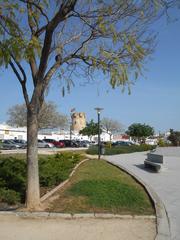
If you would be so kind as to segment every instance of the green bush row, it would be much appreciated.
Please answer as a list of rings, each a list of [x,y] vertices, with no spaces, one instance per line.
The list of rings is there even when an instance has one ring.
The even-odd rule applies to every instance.
[[[10,205],[19,203],[21,199],[20,194],[20,193],[10,189],[0,188],[0,202],[6,202],[7,204],[11,204]]]
[[[105,147],[105,155],[109,155],[122,154],[128,153],[139,152],[153,150],[156,146],[149,145],[145,144],[140,144],[142,145],[123,146],[112,146],[111,148],[109,147]],[[98,146],[92,146],[90,147],[88,148],[90,149],[87,149],[86,153],[89,154],[93,155],[98,154]]]
[[[39,168],[40,182],[40,186],[47,187],[55,186],[63,181],[68,178],[68,177],[75,165],[79,162],[81,158],[79,154],[65,153],[61,154],[56,154],[55,156],[51,156],[47,158],[41,158],[39,162]]]
[[[26,161],[15,157],[10,157],[4,158],[0,159],[0,202],[6,202],[12,204],[19,202],[23,203],[25,201],[26,181]],[[66,153],[57,154],[52,156],[42,157],[39,160],[39,169],[40,187],[52,187],[58,184],[67,179],[70,173],[76,164],[81,160],[81,154]],[[12,201],[9,200],[12,199]]]
[[[25,178],[26,174],[26,166],[25,161],[17,159],[14,157],[7,157],[9,158],[0,159],[0,188],[5,189],[11,190],[16,192],[20,194],[21,201],[23,202],[25,198],[25,192],[26,182]],[[13,196],[14,192],[13,194],[12,192],[12,198]],[[8,193],[11,194],[11,192]]]

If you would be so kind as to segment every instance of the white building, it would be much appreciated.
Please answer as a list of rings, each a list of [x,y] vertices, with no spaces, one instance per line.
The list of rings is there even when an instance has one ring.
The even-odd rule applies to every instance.
[[[4,124],[0,124],[0,137],[1,141],[3,139],[20,139],[27,140],[27,129],[24,127],[19,128],[8,126],[10,125]]]
[[[56,129],[58,130],[41,130],[38,135],[38,139],[40,139],[42,140],[46,138],[47,139],[54,139],[58,141],[58,140],[69,139],[71,138],[73,140],[90,140],[88,136],[84,136],[79,134],[78,132],[74,131],[71,132],[71,137],[70,135],[70,131],[60,130]],[[22,128],[16,127],[12,127],[6,124],[0,124],[0,140],[5,139],[20,139],[27,140],[27,128],[25,127],[20,127]],[[101,135],[101,141],[109,141],[109,134],[108,134],[104,132]],[[91,140],[97,142],[98,136],[93,136]]]

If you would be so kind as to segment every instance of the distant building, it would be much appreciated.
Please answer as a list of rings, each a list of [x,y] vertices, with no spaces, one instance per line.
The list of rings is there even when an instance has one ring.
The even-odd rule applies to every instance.
[[[104,131],[103,130],[100,136],[101,141],[105,142],[109,142],[110,141],[110,137],[108,133]],[[93,136],[91,140],[97,142],[98,142],[98,135],[94,135],[96,136]]]
[[[75,112],[71,115],[72,121],[72,131],[78,132],[84,128],[86,127],[86,117],[84,112]]]
[[[114,134],[112,140],[115,141],[127,141],[131,140],[130,136],[129,136],[126,134]]]
[[[10,126],[6,124],[0,124],[0,139],[21,139],[26,140],[27,138],[27,131],[26,127],[18,127],[20,128]]]
[[[76,127],[74,128],[77,130],[71,131],[71,137],[70,134],[70,130],[50,129],[44,129],[39,131],[38,135],[38,139],[42,140],[45,139],[54,139],[58,141],[60,140],[69,139],[71,138],[73,140],[91,140],[96,142],[98,141],[98,137],[96,134],[94,137],[93,135],[91,139],[87,136],[80,135],[79,132]],[[18,139],[27,140],[27,128],[25,127],[13,127],[6,124],[0,124],[0,140],[7,139]],[[101,141],[109,141],[109,134],[105,132],[102,132],[100,138],[101,136]],[[81,124],[80,122],[81,127],[83,127],[83,123]],[[76,126],[77,126],[76,122],[75,125]],[[84,114],[84,116],[83,119],[85,116]]]

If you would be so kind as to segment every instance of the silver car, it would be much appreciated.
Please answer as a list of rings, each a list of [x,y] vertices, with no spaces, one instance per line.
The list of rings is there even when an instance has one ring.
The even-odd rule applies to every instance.
[[[54,144],[46,142],[42,140],[38,140],[38,148],[53,148],[54,146]]]
[[[12,140],[2,140],[1,144],[0,145],[1,148],[7,150],[16,149],[20,148],[20,145],[16,143]]]

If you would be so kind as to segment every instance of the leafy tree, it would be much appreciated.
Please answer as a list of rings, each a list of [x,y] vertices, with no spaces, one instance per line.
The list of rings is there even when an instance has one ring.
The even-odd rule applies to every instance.
[[[92,120],[88,123],[87,123],[85,128],[81,130],[80,131],[79,133],[86,136],[90,137],[91,140],[92,136],[98,135],[98,123],[94,123],[94,121]],[[102,132],[101,128],[100,130],[100,134]]]
[[[38,117],[38,127],[39,129],[52,128],[63,127],[67,125],[67,121],[68,121],[66,116],[61,114],[57,112],[57,106],[52,102],[44,103],[46,102],[44,102],[41,110]],[[7,122],[9,124],[13,126],[15,126],[22,127],[27,126],[27,109],[25,104],[21,104],[23,105],[15,105],[11,107],[8,111],[9,118]]]
[[[74,77],[81,75],[86,79],[91,79],[92,75],[101,71],[107,76],[112,87],[122,86],[122,88],[129,87],[132,82],[128,76],[134,76],[135,80],[141,72],[146,57],[150,55],[153,49],[153,43],[154,37],[149,30],[151,24],[175,1],[161,0],[143,0],[138,1],[128,0],[116,1],[118,0],[94,0],[8,0],[0,2],[0,65],[10,68],[14,73],[20,84],[27,109],[27,137],[28,141],[27,150],[27,191],[26,204],[28,209],[35,209],[40,205],[39,182],[37,147],[38,119],[44,100],[46,91],[53,76],[58,77],[62,83],[62,93],[65,94],[65,86],[68,92],[73,84]]]
[[[171,142],[173,146],[180,146],[180,132],[179,131],[175,131],[172,129],[170,129],[170,135],[168,136],[168,140]]]
[[[138,123],[134,123],[128,127],[128,131],[126,132],[128,135],[133,137],[134,138],[138,139],[140,142],[140,140],[144,140],[144,138],[151,136],[154,134],[154,130],[153,127],[150,126],[145,124]]]
[[[110,143],[111,141],[112,135],[117,132],[118,132],[122,131],[123,127],[123,125],[117,121],[109,118],[103,118],[101,121],[101,125],[104,131],[105,129],[106,133],[108,133],[110,137]]]

